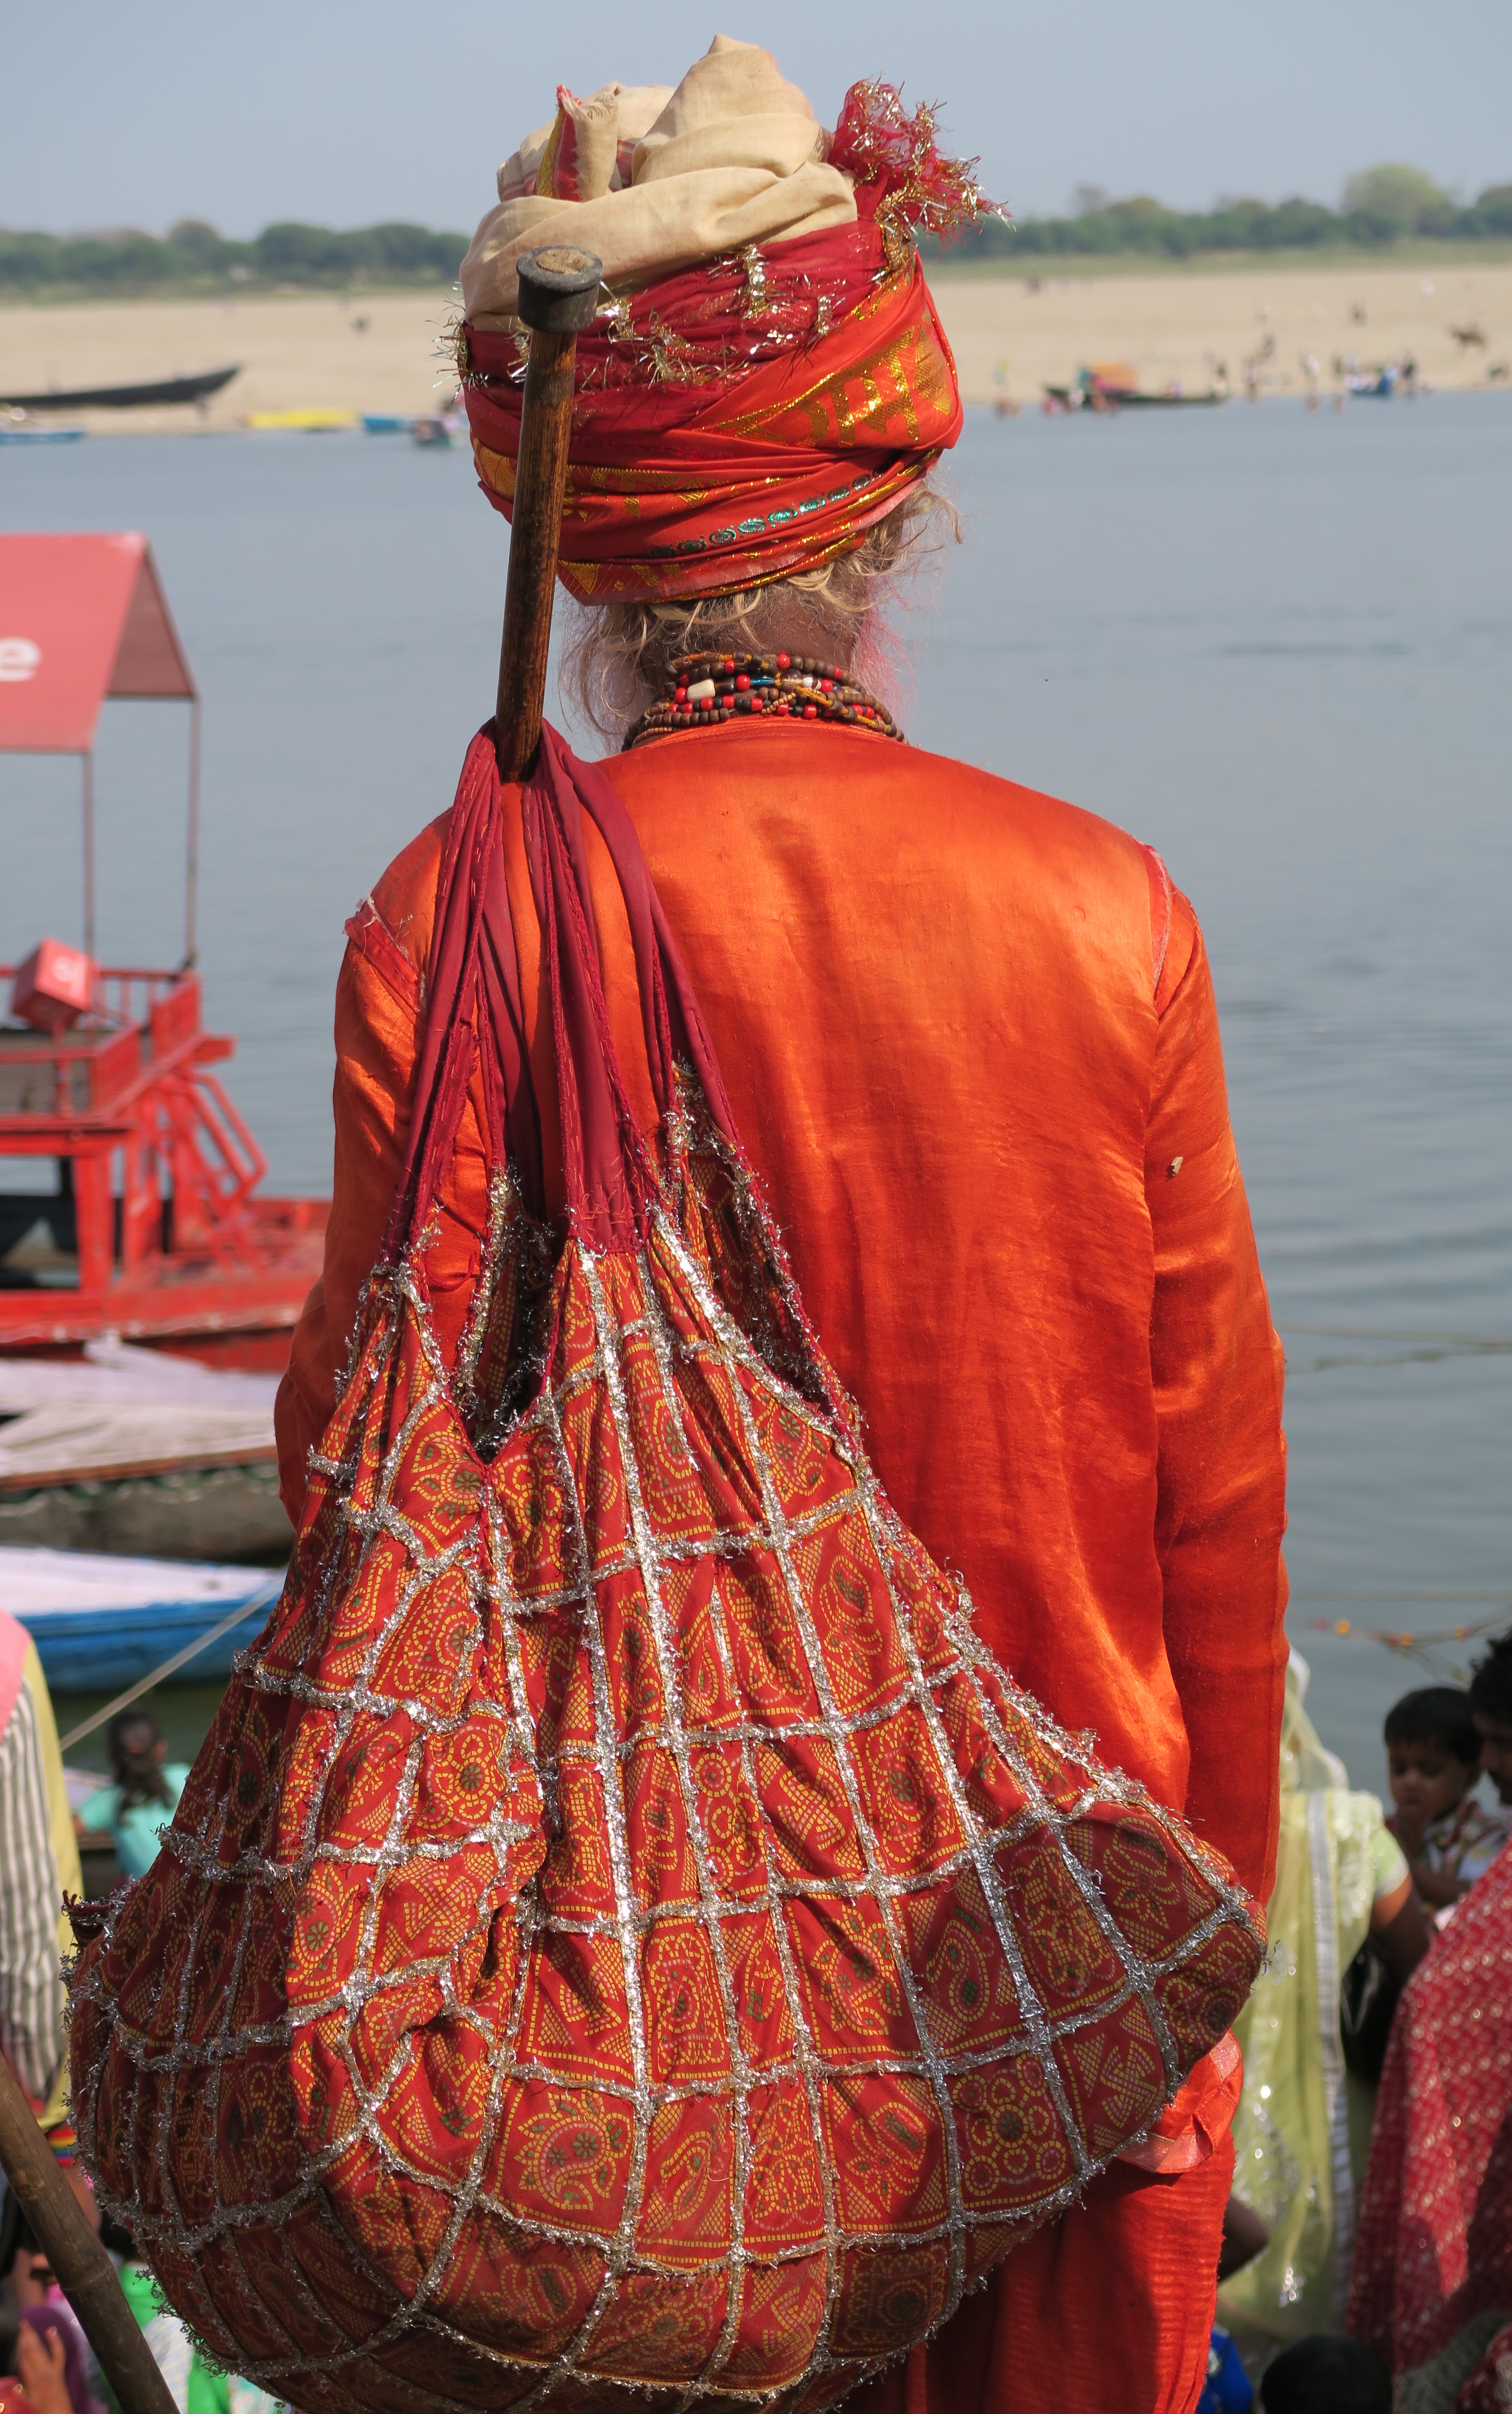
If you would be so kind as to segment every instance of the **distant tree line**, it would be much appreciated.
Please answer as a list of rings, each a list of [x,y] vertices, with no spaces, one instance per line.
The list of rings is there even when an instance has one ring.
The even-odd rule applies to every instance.
[[[1412,238],[1466,242],[1512,237],[1512,183],[1489,187],[1470,205],[1456,204],[1422,170],[1390,164],[1351,176],[1337,210],[1297,197],[1274,204],[1249,199],[1226,201],[1208,213],[1172,211],[1148,196],[1115,201],[1094,187],[1080,187],[1074,214],[1063,217],[1027,217],[1009,224],[989,218],[948,247],[951,258],[992,261],[1137,253],[1179,259],[1210,252],[1352,247],[1381,252]]]
[[[396,221],[344,233],[294,221],[273,224],[249,243],[229,240],[202,220],[184,220],[163,239],[131,230],[75,236],[0,230],[0,291],[22,292],[62,288],[95,293],[246,285],[348,288],[355,284],[391,285],[454,280],[469,237]]]
[[[1488,187],[1471,205],[1457,204],[1420,169],[1388,164],[1352,176],[1336,209],[1297,197],[1272,205],[1257,200],[1228,200],[1206,214],[1177,212],[1146,196],[1116,201],[1093,187],[1081,187],[1072,216],[988,220],[947,247],[952,259],[1011,262],[1131,253],[1180,259],[1207,253],[1350,247],[1381,252],[1412,238],[1470,243],[1512,236],[1512,183]],[[469,238],[398,221],[344,232],[293,221],[272,224],[249,243],[227,239],[204,220],[185,219],[161,238],[130,230],[75,236],[0,231],[0,294],[62,290],[100,293],[245,286],[327,289],[453,281]]]

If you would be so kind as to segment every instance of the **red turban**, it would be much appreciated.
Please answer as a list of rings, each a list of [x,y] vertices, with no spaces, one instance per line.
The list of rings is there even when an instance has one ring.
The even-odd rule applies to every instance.
[[[724,255],[645,286],[603,311],[577,345],[577,387],[558,574],[572,594],[596,602],[690,597],[743,589],[818,566],[854,547],[956,440],[963,423],[954,360],[906,230],[984,208],[966,171],[934,153],[926,113],[905,120],[891,87],[857,86],[849,97],[828,158],[855,180],[855,222]],[[463,327],[461,360],[475,456],[484,494],[508,517],[511,510],[526,343],[521,333]]]

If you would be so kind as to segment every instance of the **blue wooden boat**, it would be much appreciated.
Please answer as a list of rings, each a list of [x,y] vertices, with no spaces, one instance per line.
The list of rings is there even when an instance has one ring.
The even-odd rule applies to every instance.
[[[230,1676],[232,1654],[254,1639],[283,1586],[283,1571],[4,1546],[0,1551],[0,1604],[25,1625],[36,1643],[50,1690],[61,1693],[111,1691],[134,1685],[223,1624],[228,1631],[185,1660],[164,1681],[205,1682]]]
[[[37,427],[0,425],[0,444],[55,444],[81,440],[86,432],[82,426]]]
[[[411,432],[417,424],[413,415],[374,413],[363,413],[363,430],[369,434],[398,434]]]

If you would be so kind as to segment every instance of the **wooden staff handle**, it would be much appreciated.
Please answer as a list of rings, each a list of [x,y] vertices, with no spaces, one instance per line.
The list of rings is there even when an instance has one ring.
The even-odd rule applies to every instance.
[[[176,2406],[123,2291],[108,2255],[61,2170],[7,2064],[0,2055],[0,2162],[36,2239],[64,2291],[125,2414],[176,2414]]]
[[[573,398],[576,336],[591,323],[602,278],[598,258],[569,246],[551,246],[519,260],[519,315],[532,331],[523,398],[497,708],[496,752],[502,779],[513,781],[527,777],[539,749]]]

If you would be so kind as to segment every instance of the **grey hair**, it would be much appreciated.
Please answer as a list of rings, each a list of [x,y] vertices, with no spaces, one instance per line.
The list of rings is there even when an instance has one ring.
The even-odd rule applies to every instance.
[[[868,529],[857,546],[812,570],[736,592],[678,601],[596,605],[572,599],[558,683],[584,720],[610,742],[618,742],[654,697],[669,684],[673,663],[686,653],[719,650],[762,653],[782,648],[832,657],[874,690],[886,686],[899,646],[888,616],[901,599],[901,584],[962,536],[958,516],[949,499],[925,481],[914,486],[894,511]]]

